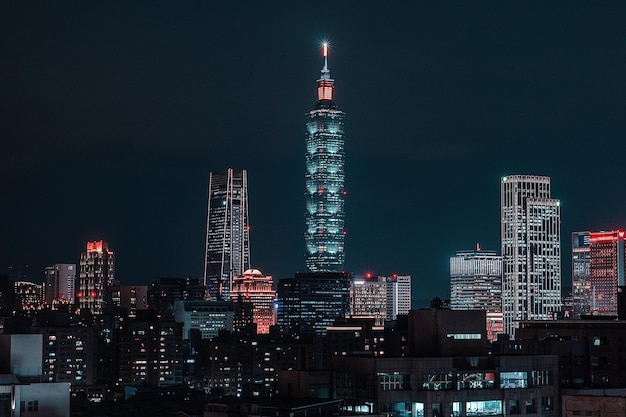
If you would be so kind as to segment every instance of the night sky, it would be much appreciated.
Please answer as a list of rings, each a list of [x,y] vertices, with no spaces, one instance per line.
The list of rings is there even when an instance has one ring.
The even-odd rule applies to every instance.
[[[626,227],[626,194],[624,188],[626,121],[626,9],[622,2],[465,2],[443,5],[387,5],[379,1],[307,2],[173,1],[169,2],[17,1],[3,3],[0,13],[0,272],[28,267],[28,279],[41,283],[45,265],[77,262],[87,240],[105,239],[116,254],[116,275],[122,284],[148,284],[160,276],[202,276],[208,171],[229,168],[248,169],[252,264],[277,280],[304,269],[304,115],[316,102],[316,81],[323,63],[319,43],[330,39],[329,67],[336,84],[336,104],[346,112],[346,268],[357,274],[412,274],[416,307],[434,296],[449,296],[448,260],[457,250],[472,249],[476,243],[499,252],[499,177],[512,174],[551,175],[553,196],[562,203],[563,281],[570,285],[570,232]]]

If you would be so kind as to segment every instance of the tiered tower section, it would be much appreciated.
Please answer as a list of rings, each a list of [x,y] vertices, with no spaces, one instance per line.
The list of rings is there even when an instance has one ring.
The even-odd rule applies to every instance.
[[[317,101],[315,107],[306,114],[306,126],[307,130],[306,141],[306,227],[305,236],[307,269],[312,272],[343,271],[345,258],[344,245],[346,232],[344,226],[344,201],[347,193],[344,186],[345,179],[344,170],[345,159],[344,142],[344,112],[338,109],[334,101],[334,81],[330,76],[328,65],[328,44],[323,44],[324,64],[320,77],[317,81]]]

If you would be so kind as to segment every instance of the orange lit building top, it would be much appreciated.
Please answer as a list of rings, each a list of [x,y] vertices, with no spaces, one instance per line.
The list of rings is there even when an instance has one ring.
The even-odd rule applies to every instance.
[[[88,253],[93,252],[98,252],[109,251],[108,248],[108,244],[102,240],[99,241],[87,242],[86,248]]]

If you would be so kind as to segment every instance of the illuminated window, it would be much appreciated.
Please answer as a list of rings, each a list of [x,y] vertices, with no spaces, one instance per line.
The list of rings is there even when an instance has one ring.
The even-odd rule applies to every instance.
[[[379,386],[382,391],[401,390],[410,389],[410,375],[403,375],[395,373],[393,374],[379,373]]]
[[[452,376],[452,372],[443,373],[427,373],[422,376],[422,389],[427,390],[448,390],[453,388]]]
[[[517,388],[528,388],[527,372],[500,372],[500,388],[504,389]]]

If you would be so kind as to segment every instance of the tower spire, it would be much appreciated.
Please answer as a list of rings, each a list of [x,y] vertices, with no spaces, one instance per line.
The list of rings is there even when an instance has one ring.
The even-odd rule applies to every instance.
[[[334,82],[331,78],[330,74],[330,70],[328,68],[328,43],[324,42],[322,45],[322,49],[324,60],[324,65],[321,71],[320,79],[317,81],[318,85],[318,102],[321,101],[332,102],[333,98]]]

